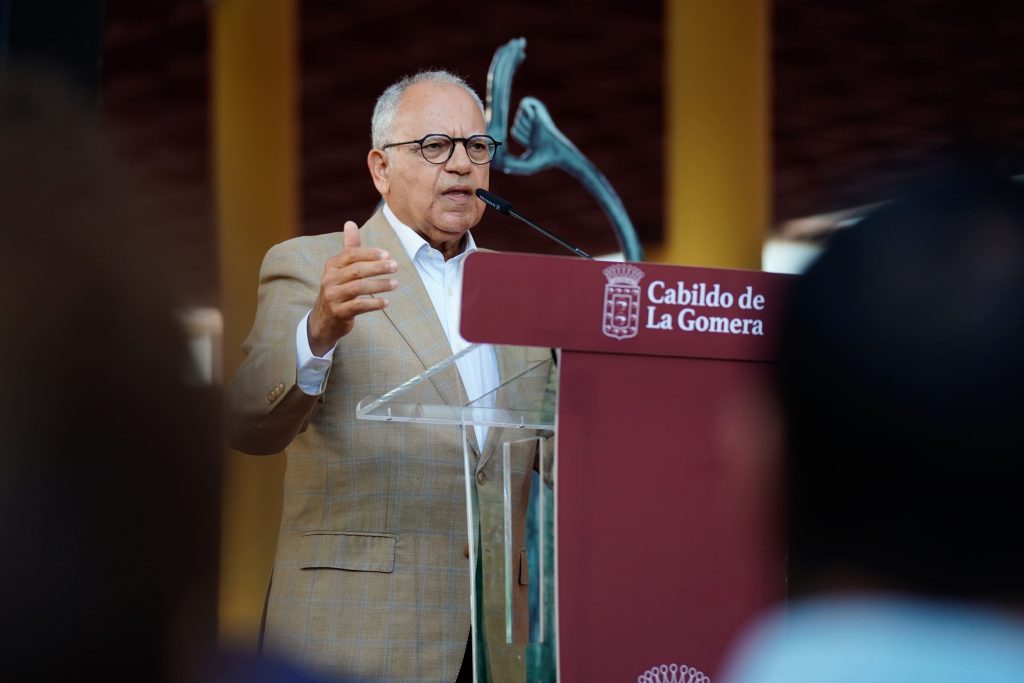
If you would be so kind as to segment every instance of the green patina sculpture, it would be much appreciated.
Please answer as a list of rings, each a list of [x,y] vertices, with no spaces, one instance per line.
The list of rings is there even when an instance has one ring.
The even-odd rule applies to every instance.
[[[496,50],[488,72],[486,117],[489,135],[503,141],[509,132],[514,140],[524,147],[525,151],[519,156],[510,154],[507,145],[499,146],[491,167],[509,174],[530,175],[549,168],[559,168],[576,178],[597,201],[611,223],[626,261],[642,261],[643,253],[633,225],[620,198],[604,176],[556,126],[546,106],[535,98],[526,96],[520,101],[510,132],[508,128],[512,80],[515,72],[525,58],[526,38],[515,38]]]

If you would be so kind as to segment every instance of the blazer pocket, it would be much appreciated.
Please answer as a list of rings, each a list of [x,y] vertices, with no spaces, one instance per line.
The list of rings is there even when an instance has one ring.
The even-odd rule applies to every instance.
[[[394,571],[395,553],[397,535],[350,532],[323,531],[302,532],[299,545],[300,569],[331,569],[390,573]]]

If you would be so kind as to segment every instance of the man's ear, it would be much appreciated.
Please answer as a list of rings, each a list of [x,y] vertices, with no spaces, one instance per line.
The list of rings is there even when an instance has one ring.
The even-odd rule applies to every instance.
[[[376,188],[381,195],[386,197],[389,190],[389,159],[387,155],[384,151],[377,149],[372,149],[368,154],[367,161],[372,180]]]

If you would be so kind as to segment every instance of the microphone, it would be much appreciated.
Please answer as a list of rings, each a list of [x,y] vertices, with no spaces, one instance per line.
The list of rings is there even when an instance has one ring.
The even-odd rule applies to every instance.
[[[590,255],[540,226],[516,211],[508,201],[499,197],[488,191],[478,188],[475,191],[476,196],[489,206],[504,215],[508,215],[521,220],[549,238],[571,251],[578,256],[589,259],[593,259]]]

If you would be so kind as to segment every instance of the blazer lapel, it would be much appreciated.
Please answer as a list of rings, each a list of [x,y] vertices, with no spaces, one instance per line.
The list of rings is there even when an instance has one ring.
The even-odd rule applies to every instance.
[[[397,289],[384,295],[390,302],[383,312],[403,337],[426,369],[451,356],[452,352],[434,307],[414,265],[382,212],[378,210],[361,229],[361,244],[383,249],[398,263],[398,270],[393,276],[398,282]],[[466,394],[457,367],[453,365],[428,378],[445,404],[462,406],[467,403]]]

